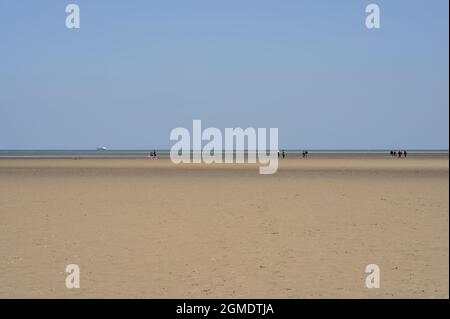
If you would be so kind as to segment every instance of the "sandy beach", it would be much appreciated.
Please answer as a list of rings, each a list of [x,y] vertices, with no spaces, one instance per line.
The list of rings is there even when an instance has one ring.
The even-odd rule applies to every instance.
[[[255,165],[195,164],[173,165],[170,160],[128,159],[0,159],[0,298],[107,298],[379,298],[449,298],[449,159],[388,159],[282,159],[277,175],[260,175]],[[65,266],[72,263],[79,264],[81,272],[81,289],[65,288]],[[367,264],[377,264],[381,271],[381,288],[366,289],[364,271]]]

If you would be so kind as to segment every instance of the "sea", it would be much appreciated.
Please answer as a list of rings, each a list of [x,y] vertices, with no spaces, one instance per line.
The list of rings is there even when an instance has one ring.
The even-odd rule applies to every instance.
[[[141,150],[70,150],[0,150],[0,159],[3,158],[146,158],[150,157],[151,152],[156,152],[158,158],[170,158],[170,150],[155,150],[153,149]],[[390,150],[308,150],[308,158],[391,158]],[[449,154],[448,150],[407,150],[407,158],[448,158]],[[303,158],[302,153],[306,150],[285,150],[285,158]],[[233,153],[243,153],[247,155],[248,151],[233,151]]]

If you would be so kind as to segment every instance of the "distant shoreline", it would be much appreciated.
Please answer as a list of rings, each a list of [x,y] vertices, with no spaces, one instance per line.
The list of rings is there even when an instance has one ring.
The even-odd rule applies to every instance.
[[[147,158],[152,150],[0,150],[0,159],[5,158],[37,158],[35,159],[44,158],[100,158]],[[390,150],[308,150],[308,158],[391,158]],[[448,158],[449,154],[448,150],[408,150],[408,158]],[[302,150],[285,150],[286,154],[286,158],[302,158]],[[169,150],[156,150],[158,158],[169,158],[170,154]]]

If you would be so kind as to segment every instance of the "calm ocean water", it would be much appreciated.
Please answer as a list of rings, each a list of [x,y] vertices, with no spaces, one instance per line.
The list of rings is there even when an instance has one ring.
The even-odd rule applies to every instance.
[[[0,150],[0,158],[147,158],[152,150]],[[387,158],[391,157],[390,150],[308,150],[308,157],[313,158]],[[419,158],[448,158],[448,150],[408,150],[408,157]],[[303,150],[286,150],[286,158],[301,158]],[[169,150],[156,150],[158,158],[169,158]]]

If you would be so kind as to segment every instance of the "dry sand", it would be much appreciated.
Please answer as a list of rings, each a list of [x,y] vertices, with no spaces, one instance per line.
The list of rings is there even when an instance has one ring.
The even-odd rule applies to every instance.
[[[168,160],[130,159],[4,159],[0,160],[0,297],[71,298],[75,297],[202,298],[273,298],[378,297],[449,298],[449,172],[448,159],[314,159],[281,161],[278,174],[259,176],[257,167],[250,165],[174,165]],[[77,263],[81,270],[81,289],[65,288],[65,265]],[[381,272],[381,289],[365,288],[365,266],[372,263],[379,265]]]

